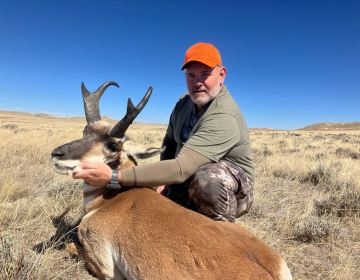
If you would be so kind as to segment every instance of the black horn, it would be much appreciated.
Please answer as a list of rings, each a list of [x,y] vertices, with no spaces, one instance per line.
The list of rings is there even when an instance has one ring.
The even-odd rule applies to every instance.
[[[112,129],[110,133],[111,136],[119,138],[123,138],[125,135],[125,133],[128,128],[147,103],[152,93],[152,89],[151,85],[143,98],[135,108],[130,98],[128,99],[127,112],[123,119],[118,122]]]
[[[99,87],[96,91],[92,93],[87,90],[83,82],[82,83],[81,87],[84,105],[85,114],[86,118],[88,124],[96,122],[101,120],[100,112],[99,107],[99,101],[104,92],[107,88],[108,86],[113,85],[114,85],[119,88],[119,86],[116,82],[112,81],[108,81]]]

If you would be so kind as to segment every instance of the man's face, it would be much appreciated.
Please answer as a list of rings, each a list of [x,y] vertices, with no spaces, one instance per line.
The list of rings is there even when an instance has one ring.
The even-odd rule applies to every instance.
[[[189,94],[194,103],[197,104],[199,110],[210,101],[215,98],[220,91],[223,85],[224,80],[226,75],[226,67],[219,67],[211,68],[206,65],[199,62],[192,62],[186,67],[186,71],[185,73],[187,86]]]

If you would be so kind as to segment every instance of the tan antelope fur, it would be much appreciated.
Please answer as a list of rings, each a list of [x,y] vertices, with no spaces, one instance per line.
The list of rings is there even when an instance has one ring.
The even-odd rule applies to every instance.
[[[242,279],[292,279],[290,271],[280,254],[240,225],[221,221],[216,221],[180,206],[149,188],[124,188],[116,190],[93,186],[83,183],[84,199],[84,215],[78,229],[78,233],[81,246],[73,244],[68,245],[68,251],[83,258],[89,269],[100,279]],[[125,131],[145,105],[151,94],[151,88],[136,108],[129,98],[126,116],[112,128],[101,120],[98,105],[100,97],[109,85],[118,85],[114,82],[106,82],[95,92],[90,94],[82,84],[85,112],[88,123],[84,130],[84,137],[54,149],[51,155],[55,171],[66,175],[81,169],[77,166],[80,161],[97,161],[107,163],[110,167],[120,169],[136,165],[136,158],[146,158],[162,152],[163,148],[149,148],[130,142],[125,136]]]

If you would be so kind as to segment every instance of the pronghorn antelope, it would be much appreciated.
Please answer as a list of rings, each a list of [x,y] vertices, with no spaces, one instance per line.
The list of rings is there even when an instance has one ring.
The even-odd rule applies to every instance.
[[[178,205],[163,196],[148,188],[125,188],[117,190],[87,185],[84,181],[84,215],[77,231],[82,246],[68,245],[68,251],[84,259],[89,269],[100,279],[292,279],[289,269],[281,256],[274,250],[243,227],[229,222],[215,221]],[[135,144],[125,137],[126,130],[146,104],[151,94],[151,86],[142,100],[135,108],[129,98],[126,116],[112,128],[101,120],[99,109],[99,99],[109,85],[118,85],[114,82],[106,82],[96,92],[90,93],[82,83],[82,92],[87,123],[83,133],[83,138],[55,148],[51,155],[55,171],[64,174],[71,174],[79,169],[78,165],[80,161],[103,161],[113,168],[120,169],[136,165],[136,158],[146,158],[162,152],[164,148],[150,148]]]

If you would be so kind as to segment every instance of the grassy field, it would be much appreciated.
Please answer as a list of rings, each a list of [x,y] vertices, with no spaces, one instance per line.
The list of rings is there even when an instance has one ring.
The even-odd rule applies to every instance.
[[[284,256],[292,272],[295,279],[360,279],[360,138],[360,130],[332,131],[275,131],[250,129],[252,144],[252,152],[256,170],[255,202],[250,213],[237,221],[269,244]],[[65,243],[76,238],[73,230],[82,214],[82,203],[81,182],[54,172],[49,157],[53,148],[82,136],[82,130],[85,124],[84,118],[57,118],[41,114],[35,115],[17,112],[0,111],[0,279],[94,279],[84,267],[83,263],[70,258],[64,250]],[[159,147],[167,126],[134,123],[127,132],[133,141]]]

